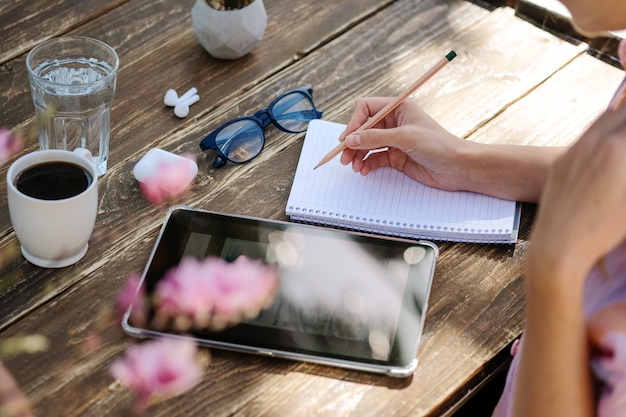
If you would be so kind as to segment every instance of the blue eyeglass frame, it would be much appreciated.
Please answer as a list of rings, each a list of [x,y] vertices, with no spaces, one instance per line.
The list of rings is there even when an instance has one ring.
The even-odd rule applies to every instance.
[[[281,119],[298,120],[304,120],[308,121],[322,118],[323,111],[318,110],[315,106],[312,95],[313,90],[311,86],[303,86],[285,93],[273,100],[268,107],[257,111],[254,115],[237,118],[230,121],[220,126],[203,139],[200,143],[200,148],[204,151],[210,149],[218,151],[218,155],[212,165],[217,168],[224,166],[227,160],[235,164],[243,164],[255,158],[262,152],[266,141],[264,129],[271,124],[272,124],[280,130],[287,133],[302,133],[308,128],[308,124],[304,129],[298,130],[291,130],[279,124]],[[217,138],[220,132],[232,124],[248,120],[256,123],[260,128],[260,133],[261,145],[258,152],[244,161],[235,161],[227,157],[217,145]],[[275,107],[289,95],[293,95],[298,101],[303,99],[299,95],[304,96],[311,106],[312,110],[304,110],[285,114],[279,109]],[[288,109],[293,105],[294,101],[286,101],[282,107]]]

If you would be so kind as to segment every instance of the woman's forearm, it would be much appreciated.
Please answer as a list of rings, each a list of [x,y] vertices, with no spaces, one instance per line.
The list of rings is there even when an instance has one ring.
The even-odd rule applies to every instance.
[[[548,169],[555,160],[565,152],[566,147],[547,147],[472,143],[459,152],[459,166],[466,174],[461,176],[463,183],[459,188],[511,200],[527,202],[538,202],[545,182]]]

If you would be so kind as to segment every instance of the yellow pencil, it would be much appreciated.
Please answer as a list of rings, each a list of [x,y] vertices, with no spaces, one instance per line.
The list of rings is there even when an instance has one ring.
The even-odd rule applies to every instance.
[[[450,51],[447,55],[438,62],[420,78],[395,99],[384,107],[360,127],[356,131],[360,131],[368,129],[372,127],[382,120],[386,116],[397,107],[422,85],[440,70],[457,55],[455,51]],[[341,137],[340,143],[326,155],[322,159],[314,168],[315,169],[327,163],[346,149],[345,138]]]

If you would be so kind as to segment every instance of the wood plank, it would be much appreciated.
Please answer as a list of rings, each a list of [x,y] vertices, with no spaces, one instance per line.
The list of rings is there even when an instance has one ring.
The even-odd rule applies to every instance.
[[[202,48],[193,35],[189,13],[194,0],[188,0],[172,5],[168,3],[142,0],[126,4],[104,17],[84,25],[72,33],[95,37],[109,43],[118,53],[121,62],[116,95],[112,112],[112,131],[110,165],[124,160],[136,151],[129,147],[143,146],[142,141],[128,140],[140,134],[155,143],[181,127],[195,122],[194,118],[199,117],[296,61],[314,49],[334,38],[372,13],[388,4],[391,0],[370,0],[359,2],[359,7],[350,7],[346,3],[327,0],[310,6],[311,10],[281,7],[279,2],[268,2],[269,25],[263,42],[252,54],[237,61],[224,61],[211,58]],[[6,99],[0,101],[0,125],[15,128],[25,127],[32,119],[33,111],[27,76],[24,71],[24,56],[10,62],[13,70],[0,79],[0,89],[6,93]],[[198,87],[202,101],[192,107],[190,116],[184,122],[175,117],[170,109],[162,104],[163,96],[167,88],[187,88],[192,85]],[[32,144],[25,152],[35,150],[38,145]],[[0,220],[0,231],[8,225]]]
[[[589,44],[589,53],[602,59],[614,65],[619,66],[619,62],[617,56],[617,48],[620,40],[623,38],[626,31],[616,31],[601,35],[596,35],[592,37],[579,33],[572,25],[571,13],[562,3],[557,0],[516,0],[514,6],[518,15],[534,22],[541,27],[567,38],[575,42],[580,41]]]
[[[591,37],[580,33],[573,28],[571,14],[565,5],[558,0],[478,0],[495,7],[506,5],[515,9],[518,16],[536,24],[537,26],[573,43],[577,44],[582,42],[588,44],[588,53],[614,66],[621,67],[617,55],[617,47],[620,41],[626,34],[626,30],[613,31],[603,34],[597,34]]]
[[[291,65],[386,5],[390,0],[366,0],[355,7],[342,2],[303,3],[299,8],[285,8],[278,2],[268,2],[267,7],[270,22],[264,41],[254,53],[237,61],[222,61],[211,58],[196,41],[191,29],[189,13],[192,4],[189,0],[172,6],[168,3],[142,0],[123,5],[106,16],[83,25],[75,32],[103,39],[117,50],[121,61],[116,96],[112,113],[112,133],[108,174],[100,182],[100,211],[91,246],[97,252],[99,236],[112,234],[124,240],[129,230],[109,230],[112,224],[125,224],[120,220],[136,210],[147,210],[146,204],[138,199],[136,183],[129,175],[132,170],[131,160],[137,161],[137,153],[163,143],[176,131],[186,126],[195,125],[202,133],[197,133],[188,149],[197,152],[197,140],[207,129],[198,120],[201,116],[209,120],[209,111],[219,103],[231,100],[253,85]],[[0,295],[0,328],[80,279],[91,271],[91,266],[81,267],[59,280],[52,271],[40,270],[17,257],[8,268],[4,280],[9,280],[9,290]],[[23,56],[11,62],[16,70],[0,80],[0,85],[11,99],[0,103],[0,125],[12,126],[29,124],[33,112],[27,78],[23,69]],[[203,97],[201,102],[193,106],[190,117],[182,122],[173,115],[171,109],[162,104],[163,95],[167,88],[196,85]],[[5,199],[0,204],[0,246],[10,244],[14,240]],[[135,198],[133,207],[127,205],[130,191]],[[37,149],[39,145],[31,144],[22,154]],[[6,185],[1,183],[0,193],[6,194]],[[0,175],[5,175],[6,166],[0,169]],[[27,281],[18,271],[30,277]]]
[[[31,49],[35,45],[46,39],[62,35],[85,22],[104,15],[111,10],[128,1],[129,0],[103,0],[99,1],[81,0],[70,2],[63,0],[55,0],[42,2],[2,0],[0,4],[0,37],[3,46],[0,52],[0,66]]]
[[[170,3],[140,0],[123,4],[108,14],[85,23],[66,34],[92,37],[104,41],[115,49],[120,59],[120,76],[128,64],[139,59],[141,55],[158,48],[160,44],[180,32],[180,26],[188,24],[190,10],[193,0],[182,0],[178,2]],[[0,67],[0,89],[4,92],[0,104],[0,125],[13,129],[23,127],[32,120],[34,112],[25,65],[26,53],[23,54]],[[62,14],[54,16],[57,23],[65,21]],[[69,6],[60,7],[51,9],[62,11]],[[31,4],[31,2],[14,2],[18,4]],[[118,86],[117,97],[122,94]],[[36,148],[34,144],[28,150]],[[20,31],[14,27],[13,31]],[[114,109],[118,106],[114,102]]]
[[[616,68],[586,54],[582,54],[554,75],[548,79],[534,91],[508,107],[488,124],[474,132],[468,139],[486,143],[505,143],[541,146],[547,144],[558,146],[567,146],[574,142],[599,115],[605,109],[624,75],[624,71]],[[526,127],[535,126],[530,130]],[[564,125],[563,120],[568,120]]]
[[[465,58],[446,69],[448,76],[434,78],[415,98],[444,124],[472,137],[505,109],[522,99],[582,53],[577,49],[504,12],[488,13],[466,2],[428,0],[417,3],[407,0],[397,2],[362,24],[352,28],[349,36],[340,36],[242,94],[239,103],[225,104],[189,123],[157,135],[158,144],[171,151],[195,151],[200,135],[219,122],[263,107],[277,92],[308,82],[314,86],[316,100],[331,120],[346,121],[355,98],[368,93],[394,94],[454,45]],[[201,385],[188,395],[160,404],[151,410],[151,415],[200,415],[210,408],[217,415],[307,415],[313,403],[318,415],[424,415],[443,400],[453,398],[452,386],[468,384],[467,375],[478,375],[484,362],[494,354],[494,346],[505,346],[519,331],[523,305],[517,304],[522,292],[520,261],[526,249],[529,218],[526,213],[523,237],[516,246],[441,244],[441,267],[437,271],[418,370],[413,378],[399,380],[317,366],[216,351]],[[151,208],[139,195],[135,182],[129,175],[133,164],[148,147],[151,141],[116,164],[101,185],[103,199],[96,232],[107,237],[94,240],[83,265],[68,269],[68,275],[89,275],[57,290],[54,300],[41,306],[35,290],[47,278],[57,278],[29,270],[29,283],[22,282],[11,292],[16,299],[23,292],[21,303],[39,308],[4,331],[3,336],[34,332],[44,332],[58,348],[53,353],[16,358],[6,363],[34,403],[37,415],[48,415],[61,408],[69,415],[123,415],[132,398],[106,374],[106,367],[132,341],[109,322],[105,327],[105,345],[89,356],[75,356],[75,348],[93,327],[101,310],[110,305],[126,274],[142,269],[165,212]],[[247,165],[211,169],[212,156],[199,156],[201,173],[185,203],[199,208],[284,219],[284,207],[301,147],[296,136],[268,129],[268,145],[261,156]],[[533,59],[544,64],[531,71],[525,57],[514,56],[507,43],[492,40],[510,40],[508,32],[527,40],[523,47],[535,46]],[[21,306],[12,299],[2,299],[3,317]],[[519,136],[530,135],[537,126],[519,123]],[[380,32],[387,34],[386,42],[368,43],[362,39],[375,39]],[[374,84],[362,82],[377,78]]]
[[[103,285],[107,287],[106,291],[91,290],[87,293],[72,296],[74,290],[84,288],[80,282],[69,290],[67,294],[38,310],[26,319],[11,328],[8,333],[19,332],[22,325],[27,322],[33,325],[32,330],[41,328],[38,323],[46,317],[54,317],[55,324],[50,322],[45,333],[54,336],[53,343],[68,344],[64,331],[68,326],[66,314],[73,310],[71,306],[78,300],[95,300],[89,303],[94,310],[86,313],[75,320],[71,320],[70,327],[80,329],[87,329],[93,318],[93,311],[97,311],[98,302],[102,297],[106,297],[109,306],[112,299],[112,287],[119,288],[123,276],[131,270],[140,270],[147,257],[148,250],[147,241],[151,242],[154,237],[158,221],[162,221],[162,212],[155,212],[139,197],[136,185],[128,175],[133,161],[129,161],[124,167],[115,167],[111,172],[113,179],[109,180],[118,188],[117,193],[112,193],[111,206],[112,214],[108,221],[119,221],[119,217],[123,215],[132,215],[133,226],[144,231],[154,231],[147,235],[129,236],[131,232],[127,230],[106,230],[107,234],[120,237],[120,247],[112,247],[101,242],[93,243],[86,262],[91,262],[96,266],[101,257],[106,260],[116,258],[117,260],[111,262],[92,272],[89,280],[92,284]],[[211,190],[210,186],[196,189],[197,193],[206,201],[217,200],[222,206],[222,211],[250,209],[250,202],[261,203],[253,198],[245,198],[245,204],[240,200],[220,197],[220,190]],[[282,201],[279,208],[274,205],[258,205],[256,210],[278,210],[283,217],[284,205],[286,201],[285,189],[279,190],[275,188],[271,192],[278,195]],[[64,363],[73,361],[71,356],[63,358],[55,358],[47,367],[43,374],[53,375],[59,379],[66,370],[55,370],[52,363]],[[456,10],[450,7],[454,13],[453,17],[456,22],[456,29],[462,29],[462,22],[467,20],[467,8]],[[291,75],[289,83],[301,79],[302,71],[309,71],[312,63],[302,62],[297,65],[298,69],[295,73]],[[83,380],[84,376],[76,375],[73,379],[77,385],[66,387],[63,379],[63,391],[71,393],[88,383]],[[395,20],[399,14],[405,14],[410,6],[405,5],[404,9],[400,9],[392,18],[385,20],[386,24]],[[258,100],[263,99],[262,105],[266,104],[267,98],[254,96],[259,93],[258,89],[249,93],[249,98]],[[432,19],[432,14],[421,14],[419,19],[415,19],[413,23],[420,23],[420,19]],[[81,274],[87,272],[78,267],[68,271],[68,276],[74,273]],[[40,362],[33,369],[39,376],[44,363]],[[45,397],[41,399],[41,403],[49,404],[56,401],[52,398]],[[251,184],[246,186],[253,190],[255,183],[240,180],[239,184]],[[223,170],[222,177],[233,176],[234,170],[230,171]],[[124,212],[120,214],[120,207],[129,204],[129,200],[133,200],[132,207],[127,206]],[[344,52],[354,44],[362,44],[356,39],[350,45],[342,47]],[[98,383],[106,382],[106,375],[99,374]],[[447,13],[451,11],[438,5],[439,13]],[[398,38],[396,47],[400,48],[405,39]],[[323,60],[327,70],[332,70],[332,64]],[[259,170],[263,170],[270,160],[264,159],[265,163],[259,166]],[[285,177],[289,178],[293,174],[294,164],[289,167],[290,174]],[[245,190],[233,186],[234,191],[240,193]],[[374,34],[381,29],[380,25],[372,29]],[[239,177],[234,177],[231,184],[237,184]],[[31,271],[33,276],[28,279],[30,283],[37,274]],[[61,406],[64,402],[61,397],[56,404]],[[316,77],[323,78],[327,75],[319,73]],[[117,241],[116,237],[110,237],[109,242]],[[260,184],[266,182],[261,178],[256,180]],[[294,155],[291,160],[295,163],[298,156]],[[28,374],[28,368],[18,367]],[[183,139],[180,143],[189,144],[188,140]],[[241,167],[246,174],[255,176]],[[145,254],[143,258],[138,257],[139,253]],[[42,362],[48,362],[49,359],[42,358]],[[54,404],[50,404],[49,409],[54,409]],[[40,398],[37,394],[33,394],[33,398]],[[385,49],[385,45],[380,45],[380,49]],[[349,73],[345,73],[342,77],[348,77]],[[416,24],[417,29],[424,25]],[[324,55],[318,53],[318,59]],[[198,146],[194,140],[193,147]],[[256,166],[249,163],[250,168]],[[67,354],[71,354],[71,350],[67,350]],[[40,395],[46,395],[43,390]],[[66,296],[70,298],[63,301]],[[291,138],[288,143],[293,143]],[[267,182],[272,185],[272,180]],[[128,339],[123,341],[128,344]],[[454,4],[466,4],[454,2]],[[433,7],[432,2],[429,7]]]

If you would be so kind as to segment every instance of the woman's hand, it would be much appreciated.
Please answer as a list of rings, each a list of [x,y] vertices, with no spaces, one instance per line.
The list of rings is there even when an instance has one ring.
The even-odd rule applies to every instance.
[[[448,132],[422,111],[414,101],[407,100],[388,115],[377,125],[367,130],[354,132],[393,98],[368,97],[359,99],[352,117],[344,133],[347,147],[341,156],[341,163],[347,165],[351,163],[354,171],[365,175],[380,167],[389,166],[426,185],[448,190],[460,190],[461,174],[455,167],[454,161],[458,152],[465,147],[466,142]],[[366,157],[370,150],[379,150]]]
[[[626,106],[618,110],[608,112],[601,116],[570,150],[561,158],[556,161],[549,174],[540,202],[540,206],[531,240],[527,262],[530,279],[544,280],[537,274],[548,266],[553,270],[546,273],[552,276],[565,268],[568,275],[578,277],[580,282],[571,284],[582,287],[582,281],[594,264],[626,238]]]
[[[441,127],[414,102],[410,100],[404,102],[374,127],[363,131],[355,131],[393,98],[362,98],[357,103],[354,113],[343,134],[348,148],[342,153],[341,162],[345,165],[351,164],[354,171],[364,176],[381,167],[391,167],[428,186],[451,191],[470,191],[518,201],[536,202],[541,193],[547,171],[554,160],[564,152],[564,148],[497,144],[485,144],[459,138]]]

